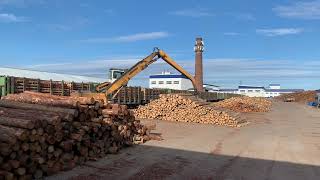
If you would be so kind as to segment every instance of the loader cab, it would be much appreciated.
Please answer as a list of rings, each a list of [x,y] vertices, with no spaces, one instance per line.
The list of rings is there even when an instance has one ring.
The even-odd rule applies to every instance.
[[[120,78],[128,69],[122,69],[114,68],[110,68],[109,71],[109,78],[111,83],[112,83],[116,80]]]

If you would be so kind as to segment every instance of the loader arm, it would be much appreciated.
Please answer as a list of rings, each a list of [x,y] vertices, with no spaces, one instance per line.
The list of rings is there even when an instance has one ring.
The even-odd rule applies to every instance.
[[[140,72],[142,71],[152,63],[157,60],[156,56],[159,54],[157,52],[153,52],[153,53],[137,63],[127,71],[118,79],[108,86],[106,90],[106,95],[112,94],[114,92],[127,84],[129,80],[133,78],[135,76]]]
[[[111,84],[106,88],[106,93],[107,97],[108,95],[113,93],[118,90],[122,87],[126,85],[130,79],[131,79],[146,68],[151,64],[161,58],[170,65],[182,74],[186,76],[189,80],[190,79],[195,89],[195,81],[193,76],[191,75],[180,66],[163,51],[156,49],[158,50],[154,52],[142,60],[137,63],[126,72],[118,79]]]
[[[166,62],[178,71],[189,79],[192,83],[195,90],[196,90],[196,85],[194,77],[190,74],[178,64],[162,50],[159,50],[158,53],[159,53],[158,56],[160,57]]]

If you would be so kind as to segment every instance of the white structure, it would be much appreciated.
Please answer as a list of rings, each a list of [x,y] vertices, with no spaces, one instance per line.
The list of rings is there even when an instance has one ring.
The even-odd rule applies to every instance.
[[[68,82],[84,82],[101,83],[105,81],[106,81],[106,79],[93,77],[84,76],[76,75],[62,74],[58,73],[54,73],[39,71],[30,70],[24,69],[12,68],[0,67],[0,76],[10,76],[21,77],[38,79],[45,80],[62,81],[62,80]]]
[[[281,88],[280,84],[270,84],[268,89],[262,86],[246,86],[242,85],[237,88],[239,89],[220,89],[219,93],[220,92],[229,93],[240,94],[245,95],[251,97],[274,97],[278,96],[282,94],[305,91],[302,89],[281,89]]]
[[[203,86],[205,90],[205,91],[210,92],[218,92],[219,90],[219,86],[214,85],[210,84],[203,84]]]
[[[270,84],[269,87],[269,89],[281,89],[281,88],[280,84]]]
[[[318,90],[316,90],[316,103],[317,101],[319,108],[320,106],[320,89]]]
[[[149,80],[149,88],[171,89],[180,90],[186,90],[193,89],[193,87],[192,83],[186,76],[182,75],[172,74],[169,72],[162,72],[162,74],[150,75]]]

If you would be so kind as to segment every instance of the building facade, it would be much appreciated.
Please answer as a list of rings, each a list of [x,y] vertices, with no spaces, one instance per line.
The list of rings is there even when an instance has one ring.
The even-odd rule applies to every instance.
[[[219,90],[219,86],[218,86],[211,84],[203,84],[203,87],[205,91],[210,92],[218,92]]]
[[[182,90],[186,90],[193,91],[194,89],[192,82],[185,76],[183,75],[173,74],[169,72],[162,72],[162,74],[150,75],[149,78],[149,88],[167,89]],[[213,92],[218,92],[220,87],[212,84],[203,84],[203,87],[204,91]]]
[[[219,92],[230,93],[245,95],[251,97],[274,97],[278,96],[282,94],[292,93],[297,92],[301,92],[305,90],[301,89],[281,89],[281,88],[280,84],[270,84],[268,88],[266,88],[262,86],[251,86],[241,85],[236,89],[220,89]]]
[[[316,90],[316,101],[318,104],[319,107],[320,105],[320,89],[318,90]]]
[[[149,80],[149,88],[169,89],[182,90],[188,90],[193,89],[193,87],[192,83],[186,76],[182,75],[172,74],[169,72],[163,72],[162,74],[150,75]]]

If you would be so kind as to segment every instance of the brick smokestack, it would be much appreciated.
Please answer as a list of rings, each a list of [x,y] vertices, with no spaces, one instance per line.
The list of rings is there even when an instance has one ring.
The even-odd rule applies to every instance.
[[[195,75],[196,87],[197,91],[202,92],[203,90],[203,71],[202,54],[204,49],[203,44],[202,38],[196,38],[196,43],[194,48],[195,54]]]

